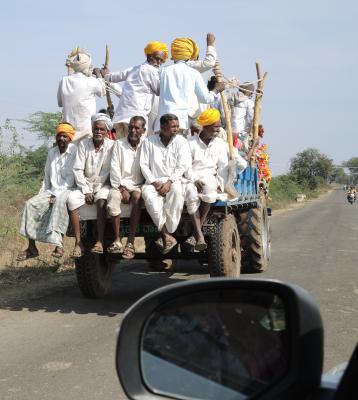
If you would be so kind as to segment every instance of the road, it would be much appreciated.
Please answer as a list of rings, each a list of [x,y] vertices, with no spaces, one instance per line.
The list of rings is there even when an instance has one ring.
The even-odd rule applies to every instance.
[[[148,272],[145,261],[129,264],[116,272],[112,293],[104,300],[87,300],[82,298],[75,284],[69,288],[35,300],[9,303],[0,307],[0,396],[1,400],[64,399],[120,399],[125,398],[117,380],[114,364],[116,333],[123,312],[135,301],[148,292],[158,287],[183,280],[208,277],[203,267],[180,264],[176,273],[171,276],[158,272]],[[258,277],[280,279],[298,284],[308,290],[318,303],[321,309],[326,332],[325,343],[325,370],[348,359],[358,338],[358,204],[350,206],[345,200],[343,191],[335,190],[319,199],[307,204],[302,208],[277,213],[272,218],[272,260],[269,270]]]

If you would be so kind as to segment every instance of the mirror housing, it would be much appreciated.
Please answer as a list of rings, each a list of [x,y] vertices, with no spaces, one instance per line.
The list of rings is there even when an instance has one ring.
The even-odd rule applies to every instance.
[[[210,300],[210,292],[226,292],[230,290],[256,292],[266,292],[279,297],[284,304],[288,330],[289,355],[288,366],[284,375],[278,380],[263,390],[255,399],[303,399],[319,387],[321,378],[323,361],[323,329],[320,314],[317,306],[306,291],[297,286],[272,280],[216,278],[212,279],[174,284],[157,290],[145,296],[133,305],[125,314],[119,331],[116,354],[116,366],[119,379],[126,394],[131,399],[153,399],[182,398],[171,393],[168,397],[150,390],[146,384],[143,375],[141,365],[141,351],[143,330],[150,316],[164,304],[182,297],[202,293],[204,302]]]

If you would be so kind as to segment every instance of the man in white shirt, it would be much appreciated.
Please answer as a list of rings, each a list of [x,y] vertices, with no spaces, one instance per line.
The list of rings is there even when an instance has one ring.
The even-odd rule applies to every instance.
[[[132,259],[135,255],[135,249],[134,245],[135,233],[140,219],[141,211],[141,187],[144,182],[143,176],[141,172],[139,160],[141,144],[145,136],[146,128],[145,126],[146,122],[142,116],[135,116],[130,119],[127,136],[116,141],[113,148],[110,172],[111,189],[108,197],[107,206],[108,213],[112,218],[113,228],[115,237],[113,243],[107,248],[107,252],[112,253],[123,253],[122,257],[126,259]],[[120,225],[121,203],[126,204],[131,204],[131,210],[129,232],[126,245],[123,251],[120,235]]]
[[[143,143],[141,148],[140,163],[142,173],[145,179],[145,184],[142,188],[142,196],[145,202],[147,211],[160,232],[161,238],[156,242],[160,250],[163,254],[167,254],[174,248],[177,243],[176,239],[172,235],[176,230],[180,221],[184,202],[183,174],[190,166],[190,149],[187,140],[180,135],[177,135],[179,128],[179,124],[178,117],[172,114],[166,114],[161,117],[160,122],[160,131],[158,135],[153,135],[147,138]]]
[[[251,98],[255,90],[254,85],[249,83],[243,83],[240,87],[234,98],[234,104],[232,116],[232,123],[233,135],[239,139],[242,144],[242,151],[248,151],[250,134],[253,121],[254,109],[254,102]]]
[[[165,114],[170,113],[177,115],[181,132],[184,136],[188,136],[189,130],[189,114],[193,96],[196,96],[199,102],[207,104],[214,102],[219,92],[225,89],[224,83],[217,83],[216,87],[211,93],[207,88],[203,79],[200,73],[188,65],[188,61],[197,59],[199,50],[193,40],[186,38],[176,38],[171,45],[171,53],[174,64],[163,68],[160,75],[160,84],[159,117]]]
[[[91,116],[96,113],[96,96],[102,97],[105,93],[105,86],[104,82],[100,77],[99,71],[97,71],[97,78],[92,76],[91,63],[91,56],[82,49],[78,49],[72,53],[67,61],[67,65],[75,72],[70,75],[63,77],[59,84],[57,95],[58,106],[63,108],[62,113],[63,113],[62,120],[70,123],[75,128],[75,133],[74,142],[77,142],[85,137],[92,136]]]
[[[208,109],[201,113],[198,119],[198,124],[202,126],[202,130],[199,135],[194,135],[188,142],[190,147],[192,160],[192,165],[186,173],[186,177],[191,181],[186,186],[185,202],[188,213],[191,217],[194,230],[194,236],[187,238],[187,243],[194,246],[196,250],[201,251],[205,250],[207,246],[201,229],[204,222],[210,209],[210,205],[218,199],[220,192],[223,196],[224,185],[227,179],[228,155],[228,150],[227,143],[217,136],[220,130],[221,125],[220,118],[220,112],[216,109]]]
[[[159,75],[158,71],[160,66],[165,62],[168,56],[168,50],[166,44],[159,42],[151,42],[145,47],[144,52],[147,58],[145,63],[129,68],[121,72],[108,73],[108,71],[103,70],[105,81],[110,82],[124,82],[121,96],[113,118],[113,122],[117,133],[118,138],[126,136],[128,132],[128,124],[130,119],[134,116],[142,116],[148,122],[148,116],[151,110],[154,96],[159,94]]]
[[[22,217],[20,229],[20,233],[24,236],[28,238],[28,248],[17,256],[17,261],[23,261],[30,258],[37,257],[39,254],[35,241],[50,243],[56,246],[51,256],[58,258],[63,256],[63,236],[66,232],[69,220],[66,204],[67,198],[74,185],[73,165],[75,158],[77,147],[70,143],[74,135],[74,129],[70,124],[62,123],[57,127],[56,134],[56,146],[50,149],[46,161],[44,183],[40,193],[31,198],[26,202]]]
[[[92,117],[93,137],[85,139],[79,143],[76,158],[74,165],[74,173],[77,190],[72,191],[68,199],[68,208],[70,212],[70,217],[75,236],[75,246],[70,257],[80,258],[84,251],[84,247],[81,241],[80,226],[79,207],[85,204],[96,204],[97,208],[97,241],[91,250],[94,253],[103,253],[103,242],[106,214],[106,202],[110,189],[109,182],[110,164],[112,153],[112,149],[114,142],[106,137],[113,127],[111,120],[107,115],[98,113]]]

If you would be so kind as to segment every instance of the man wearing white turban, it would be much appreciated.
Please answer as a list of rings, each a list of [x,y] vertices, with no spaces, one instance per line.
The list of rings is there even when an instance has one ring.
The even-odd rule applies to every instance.
[[[109,117],[105,114],[100,113],[92,116],[92,122],[93,138],[86,138],[79,143],[75,162],[73,168],[77,190],[72,191],[68,198],[68,208],[70,212],[70,217],[75,236],[75,246],[71,256],[78,259],[83,253],[84,247],[81,241],[80,228],[79,207],[85,204],[97,204],[97,230],[98,234],[97,241],[91,251],[95,253],[103,253],[103,241],[106,213],[106,201],[110,190],[109,177],[112,152],[112,148],[114,141],[106,138],[112,127],[112,123]]]
[[[103,79],[99,78],[100,72],[95,70],[97,78],[92,76],[91,61],[91,57],[85,50],[77,48],[69,55],[66,64],[71,74],[62,78],[59,84],[57,96],[58,106],[63,108],[62,113],[63,113],[62,120],[71,123],[75,130],[75,136],[73,140],[75,142],[92,135],[91,126],[91,121],[90,117],[96,112],[96,96],[103,96],[105,93],[105,85]]]

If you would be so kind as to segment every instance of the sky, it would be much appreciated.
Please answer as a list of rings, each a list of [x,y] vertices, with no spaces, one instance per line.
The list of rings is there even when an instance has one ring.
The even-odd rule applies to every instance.
[[[238,77],[242,82],[256,79],[255,61],[260,62],[262,71],[268,71],[262,107],[261,121],[265,128],[264,142],[268,144],[274,176],[288,171],[291,157],[309,147],[316,148],[333,159],[337,165],[352,157],[358,156],[358,117],[356,96],[358,92],[358,2],[354,0],[303,0],[294,2],[285,0],[240,0],[202,1],[188,0],[116,1],[96,2],[89,0],[35,1],[13,0],[2,3],[0,21],[0,39],[2,54],[2,69],[0,77],[0,126],[8,118],[15,120],[24,118],[36,111],[58,112],[56,96],[59,81],[66,72],[64,64],[67,54],[76,46],[84,47],[91,53],[95,67],[104,63],[106,43],[110,48],[110,70],[119,71],[144,61],[143,49],[149,41],[158,40],[169,44],[176,37],[191,37],[199,44],[202,57],[205,52],[206,32],[215,33],[218,53],[225,77]],[[38,144],[36,136],[24,130],[21,123],[15,122],[27,146]],[[105,105],[104,100],[99,100],[98,109]]]

